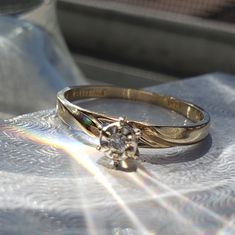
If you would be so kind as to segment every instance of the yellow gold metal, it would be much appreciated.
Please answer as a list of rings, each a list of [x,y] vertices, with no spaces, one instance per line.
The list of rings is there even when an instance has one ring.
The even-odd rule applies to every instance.
[[[133,89],[112,87],[108,86],[81,86],[77,87],[68,87],[57,93],[57,112],[62,121],[74,128],[80,128],[89,135],[95,137],[99,137],[103,125],[119,121],[119,118],[106,115],[88,110],[73,104],[73,102],[80,99],[95,98],[118,98],[136,101],[141,101],[157,105],[167,109],[172,110],[192,121],[192,124],[177,126],[163,126],[155,124],[136,121],[134,120],[128,120],[128,123],[133,126],[133,128],[139,129],[140,134],[139,143],[139,147],[156,148],[164,148],[179,145],[185,145],[194,143],[199,141],[206,137],[208,134],[210,119],[209,114],[201,108],[195,105],[172,97],[159,95],[159,94]]]

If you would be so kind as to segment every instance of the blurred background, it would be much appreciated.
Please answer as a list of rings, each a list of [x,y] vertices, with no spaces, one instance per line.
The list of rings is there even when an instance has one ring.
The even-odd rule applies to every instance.
[[[109,84],[126,87],[143,88],[207,73],[221,72],[235,74],[235,0],[229,0],[75,0],[0,0],[0,119],[5,119],[21,114],[54,107],[57,91],[69,85],[100,84]]]

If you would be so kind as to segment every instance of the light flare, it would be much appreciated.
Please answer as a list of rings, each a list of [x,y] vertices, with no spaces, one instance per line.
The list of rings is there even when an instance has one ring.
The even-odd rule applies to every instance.
[[[144,235],[148,235],[152,234],[145,227],[136,215],[132,211],[123,200],[117,193],[98,167],[96,163],[93,162],[89,156],[92,153],[96,153],[96,149],[87,145],[82,144],[77,140],[73,138],[60,135],[44,135],[44,134],[34,130],[21,127],[22,126],[11,126],[11,132],[14,132],[14,135],[23,138],[30,140],[39,144],[42,144],[52,146],[65,152],[77,162],[81,166],[89,172],[107,191],[113,198],[122,209],[139,232]],[[88,224],[92,223],[91,222],[88,217]],[[9,129],[6,131],[10,131]]]
[[[142,176],[147,178],[148,179],[153,183],[163,188],[164,189],[169,191],[175,194],[180,199],[186,203],[188,203],[195,207],[196,209],[200,210],[204,213],[213,218],[219,222],[223,224],[227,224],[228,222],[226,219],[214,212],[207,208],[202,205],[198,205],[198,204],[191,200],[187,197],[163,183],[157,180],[152,176],[143,171],[144,170],[139,169],[139,171],[138,171]]]
[[[139,169],[138,170],[137,174],[133,175],[129,174],[129,177],[140,187],[149,195],[151,199],[156,199],[156,203],[160,204],[161,206],[169,211],[174,214],[175,214],[176,218],[186,225],[190,226],[198,234],[204,234],[204,231],[200,229],[187,218],[186,218],[175,209],[175,208],[165,201],[164,201],[166,197],[172,196],[172,192],[170,195],[166,193],[160,193],[156,191],[158,190],[153,190],[148,186],[145,183],[141,178],[137,175],[139,171],[143,171]]]

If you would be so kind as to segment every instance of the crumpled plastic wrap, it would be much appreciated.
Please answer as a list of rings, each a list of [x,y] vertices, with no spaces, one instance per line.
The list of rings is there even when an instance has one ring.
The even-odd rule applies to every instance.
[[[79,85],[88,83],[74,63],[66,48],[64,47],[62,39],[58,33],[53,36],[41,28],[30,23],[16,18],[0,16],[0,54],[1,58],[0,63],[0,120],[7,114],[12,117],[13,115],[31,112],[51,107],[54,103],[54,98],[57,92],[67,85]],[[6,113],[3,116],[1,113]]]
[[[190,101],[201,106],[211,114],[211,124],[209,136],[203,142],[190,146],[178,147],[162,150],[149,150],[141,151],[141,159],[138,163],[137,171],[129,172],[109,170],[96,162],[103,155],[94,148],[97,141],[88,137],[78,130],[72,130],[60,122],[53,109],[25,115],[8,120],[0,122],[0,234],[103,234],[161,234],[165,235],[214,234],[235,234],[235,134],[235,79],[231,76],[220,74],[213,74],[150,88],[150,90],[173,96]],[[164,121],[173,124],[181,121],[176,114],[169,112],[164,112],[160,109],[153,110],[149,105],[142,105],[140,109],[134,104],[119,104],[112,99],[107,102],[98,100],[88,103],[98,109],[121,116],[124,111],[128,117],[134,117],[146,120],[154,119],[160,123]]]

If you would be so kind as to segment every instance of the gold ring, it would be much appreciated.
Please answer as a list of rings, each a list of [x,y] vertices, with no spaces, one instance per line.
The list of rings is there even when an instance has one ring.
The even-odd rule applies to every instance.
[[[110,158],[115,166],[119,165],[120,161],[128,159],[137,159],[139,154],[138,147],[149,148],[165,148],[180,145],[187,145],[195,143],[205,138],[208,134],[210,119],[209,114],[201,108],[193,104],[171,97],[135,89],[111,87],[107,86],[80,86],[78,87],[68,87],[58,92],[56,109],[58,115],[63,122],[75,129],[80,128],[90,136],[99,138],[100,144],[97,148],[105,153],[106,157]],[[169,126],[153,124],[132,120],[128,120],[125,118],[119,118],[88,110],[73,103],[74,101],[89,98],[118,98],[149,103],[174,111],[193,122],[186,125]]]

